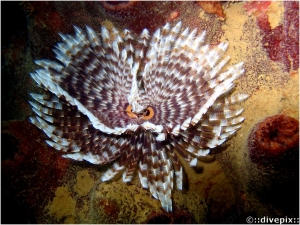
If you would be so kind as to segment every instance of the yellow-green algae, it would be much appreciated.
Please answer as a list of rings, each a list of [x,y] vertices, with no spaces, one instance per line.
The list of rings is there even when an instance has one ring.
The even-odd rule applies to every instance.
[[[55,192],[55,196],[53,200],[49,206],[49,214],[50,214],[57,220],[65,219],[64,220],[65,223],[75,223],[75,214],[76,200],[71,197],[71,194],[66,186],[61,186],[63,187],[58,187]]]

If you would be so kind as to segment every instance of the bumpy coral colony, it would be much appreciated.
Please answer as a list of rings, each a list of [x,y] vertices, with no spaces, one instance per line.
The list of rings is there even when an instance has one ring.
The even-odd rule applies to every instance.
[[[113,165],[102,177],[102,181],[111,180],[118,172],[123,171],[123,182],[130,182],[136,170],[143,188],[148,188],[154,197],[159,200],[166,211],[172,211],[172,203],[171,196],[174,180],[177,188],[181,190],[183,170],[178,158],[182,157],[192,166],[197,165],[197,158],[208,154],[212,148],[219,146],[239,129],[244,118],[240,116],[244,109],[236,109],[235,104],[247,99],[247,94],[228,95],[234,86],[233,81],[244,72],[243,63],[231,66],[226,72],[221,70],[228,61],[229,57],[219,60],[227,49],[228,43],[221,43],[213,48],[204,44],[205,31],[198,35],[196,30],[182,29],[179,21],[175,26],[166,25],[155,32],[151,38],[147,29],[144,29],[140,36],[136,38],[128,29],[121,33],[114,29],[101,28],[101,36],[92,29],[86,26],[86,32],[75,26],[75,36],[59,34],[64,41],[56,45],[54,51],[59,62],[47,60],[36,60],[36,64],[42,67],[30,75],[39,86],[46,90],[46,94],[30,93],[33,99],[30,103],[35,114],[30,120],[48,136],[47,144],[62,152],[64,157],[76,160],[86,160],[94,164],[106,164],[114,161]]]

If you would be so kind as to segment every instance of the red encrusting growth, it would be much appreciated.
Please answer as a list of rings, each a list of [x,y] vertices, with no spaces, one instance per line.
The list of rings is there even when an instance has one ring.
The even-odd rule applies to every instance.
[[[4,214],[13,211],[21,217],[11,218],[8,215],[3,218],[3,222],[24,223],[30,221],[34,223],[41,223],[38,218],[33,219],[32,215],[42,215],[44,209],[48,202],[54,195],[55,190],[61,183],[62,178],[64,177],[69,166],[69,160],[61,157],[59,153],[53,150],[42,142],[44,135],[34,126],[30,123],[25,121],[11,121],[2,123],[2,157],[1,165],[2,173],[2,202],[5,206]]]
[[[271,5],[271,1],[267,1],[263,2],[259,1],[250,1],[252,2],[247,2],[244,4],[244,8],[247,12],[248,16],[250,16],[252,14],[257,15],[261,13],[262,12],[266,12],[270,5]]]
[[[126,29],[130,29],[136,33],[141,33],[144,28],[147,28],[150,32],[154,32],[158,27],[163,25],[170,19],[169,15],[177,9],[178,5],[174,2],[166,2],[167,6],[161,7],[161,2],[149,1],[122,1],[118,2],[112,1],[106,1],[102,2],[99,2],[100,9],[106,18],[107,18],[113,22],[115,26],[123,27],[126,23]],[[96,3],[92,6],[95,7]]]
[[[284,5],[285,10],[284,13],[284,20],[283,24],[279,25],[273,29],[271,28],[268,16],[265,12],[261,12],[261,13],[257,15],[257,23],[261,31],[263,48],[265,48],[270,58],[274,61],[280,62],[284,64],[287,71],[293,70],[297,70],[299,66],[299,2],[285,2]]]
[[[117,11],[127,10],[129,9],[138,3],[137,1],[102,1],[104,2],[99,2],[106,10],[114,12]]]

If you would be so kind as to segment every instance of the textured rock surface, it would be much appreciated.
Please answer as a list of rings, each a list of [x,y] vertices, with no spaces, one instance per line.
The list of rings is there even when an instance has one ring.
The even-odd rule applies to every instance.
[[[284,175],[279,171],[272,172],[272,165],[262,171],[248,158],[247,139],[253,125],[267,117],[280,114],[298,118],[299,86],[298,71],[299,54],[297,45],[299,2],[272,2],[267,5],[248,5],[244,2],[227,2],[221,4],[226,16],[225,21],[221,21],[217,15],[207,13],[195,2],[164,2],[159,5],[153,2],[146,6],[141,3],[132,5],[128,10],[115,12],[110,11],[97,2],[36,2],[10,3],[2,2],[3,17],[13,22],[11,16],[19,15],[17,24],[8,24],[3,26],[2,61],[2,119],[7,121],[2,123],[2,203],[7,207],[2,207],[2,222],[29,223],[166,223],[229,223],[236,222],[245,223],[245,218],[250,215],[259,216],[268,215],[272,217],[289,216],[298,217],[297,202],[292,202],[290,206],[281,197],[263,196],[276,185],[276,177]],[[207,30],[207,43],[216,44],[222,41],[229,41],[228,53],[231,57],[230,65],[244,60],[246,72],[237,82],[237,92],[250,93],[251,97],[242,105],[246,119],[244,126],[234,138],[223,148],[215,151],[215,155],[202,159],[195,171],[185,166],[187,176],[184,192],[174,191],[173,196],[174,214],[170,215],[163,212],[158,201],[154,200],[147,190],[142,189],[137,178],[128,186],[118,179],[108,183],[101,183],[100,178],[107,166],[96,166],[83,162],[75,162],[61,158],[55,150],[47,147],[43,140],[43,135],[38,129],[26,122],[10,121],[6,120],[26,120],[26,116],[31,114],[27,93],[36,89],[28,74],[35,70],[33,59],[53,58],[52,46],[61,39],[56,32],[73,33],[73,24],[82,27],[86,24],[97,30],[100,24],[108,27],[113,25],[120,29],[130,28],[139,32],[145,26],[152,31],[167,21],[175,22],[183,20],[183,25],[200,30]],[[7,217],[6,210],[18,212],[19,218]],[[292,186],[296,174],[293,171],[287,180]],[[279,40],[275,39],[274,31],[279,32]],[[287,190],[283,188],[276,189],[277,193]],[[274,55],[278,48],[285,50]]]

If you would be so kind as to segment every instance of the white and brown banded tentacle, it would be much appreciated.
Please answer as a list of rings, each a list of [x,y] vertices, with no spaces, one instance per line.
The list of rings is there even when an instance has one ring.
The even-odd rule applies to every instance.
[[[37,101],[31,103],[35,109],[35,112],[38,116],[30,118],[31,122],[43,130],[50,139],[47,143],[53,147],[60,151],[70,153],[66,155],[67,157],[90,161],[91,163],[100,164],[107,163],[117,158],[120,154],[120,150],[128,146],[127,138],[122,138],[116,139],[115,137],[104,134],[99,131],[94,129],[86,116],[75,110],[73,106],[68,105],[64,100],[60,99],[53,95],[42,95],[32,94],[33,98]],[[95,157],[90,157],[90,154],[97,156],[98,154],[98,159]],[[50,121],[48,117],[52,118]]]
[[[102,177],[102,181],[106,181],[111,179],[117,174],[121,171],[125,169],[122,176],[123,178],[123,182],[130,182],[138,166],[138,162],[140,159],[142,151],[142,143],[141,138],[142,140],[144,135],[145,134],[141,133],[139,135],[133,136],[129,136],[128,143],[128,145],[126,149],[122,149],[122,154],[119,159],[118,162],[118,166],[117,168],[114,164]]]
[[[167,145],[166,146],[166,151],[170,157],[170,159],[171,159],[174,171],[175,179],[176,188],[179,190],[182,190],[183,188],[183,169],[179,160],[179,158],[177,154],[176,156],[175,149],[169,144]]]
[[[148,168],[148,186],[152,194],[155,198],[160,200],[162,205],[164,209],[168,212],[172,211],[171,192],[173,188],[173,181],[174,173],[171,162],[167,155],[165,151],[166,149],[162,146],[161,146],[159,142],[154,142],[148,152],[147,151],[146,157]]]

